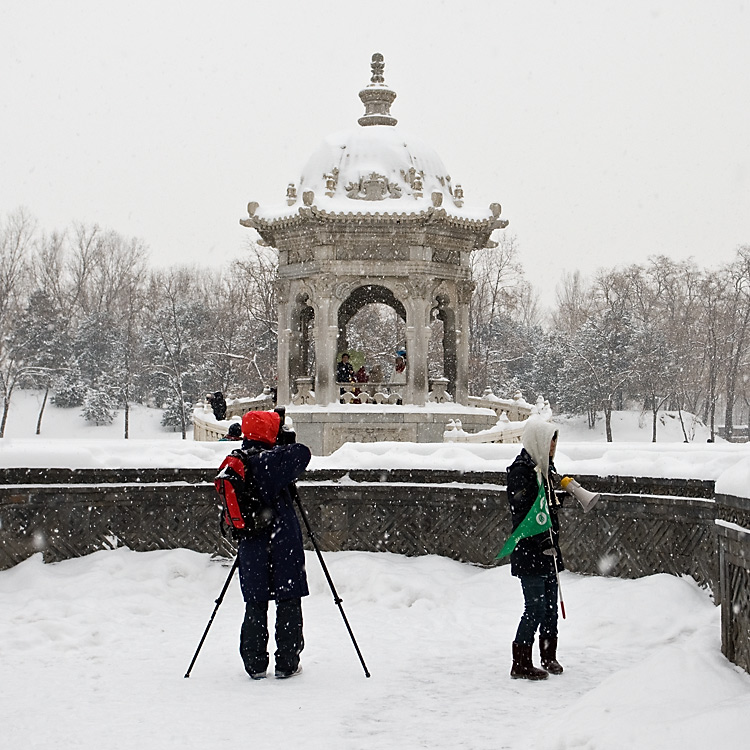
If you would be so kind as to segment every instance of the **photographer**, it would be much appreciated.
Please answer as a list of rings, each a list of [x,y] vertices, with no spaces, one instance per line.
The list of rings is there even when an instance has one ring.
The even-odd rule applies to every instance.
[[[301,600],[308,592],[302,535],[289,486],[304,472],[311,458],[310,449],[294,442],[294,433],[283,430],[282,418],[278,412],[256,411],[246,413],[242,418],[243,448],[251,453],[245,465],[256,483],[261,502],[273,511],[274,519],[270,526],[241,537],[238,549],[240,583],[245,605],[245,615],[241,630],[240,651],[246,671],[255,680],[265,678],[269,661],[267,616],[269,599],[276,600],[275,655],[275,676],[281,680],[300,673],[299,657],[304,645]]]

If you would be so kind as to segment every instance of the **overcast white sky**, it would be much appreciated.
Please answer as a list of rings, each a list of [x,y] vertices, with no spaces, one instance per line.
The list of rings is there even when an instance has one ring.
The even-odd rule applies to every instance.
[[[349,2],[137,0],[119,3],[3,0],[0,24],[0,214],[25,205],[47,230],[68,226],[74,220],[96,223],[147,241],[155,264],[177,262],[216,263],[238,256],[251,231],[238,226],[248,200],[277,205],[325,134],[354,126],[363,109],[356,93],[369,82],[369,60],[375,50],[386,55],[386,82],[399,94],[391,110],[401,126],[434,147],[472,206],[499,202],[518,241],[525,270],[545,295],[552,295],[562,269],[589,271],[662,253],[711,265],[730,258],[739,244],[750,244],[750,0],[510,2],[503,0]]]

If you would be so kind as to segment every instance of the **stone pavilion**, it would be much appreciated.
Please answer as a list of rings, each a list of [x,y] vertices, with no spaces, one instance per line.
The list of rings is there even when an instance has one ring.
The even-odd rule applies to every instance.
[[[278,250],[278,315],[279,321],[277,403],[288,405],[299,434],[305,433],[303,412],[348,413],[351,425],[359,425],[363,439],[440,439],[446,422],[458,412],[464,423],[481,429],[494,422],[496,414],[468,407],[468,355],[469,305],[473,289],[470,268],[470,252],[493,245],[491,233],[507,226],[497,202],[484,209],[467,205],[461,185],[455,183],[434,150],[400,128],[390,110],[397,94],[385,84],[383,55],[372,55],[370,82],[358,93],[365,110],[355,127],[328,136],[308,160],[297,183],[289,183],[282,205],[264,207],[252,201],[241,224],[258,232],[262,243]],[[355,314],[371,302],[390,306],[404,323],[407,368],[404,382],[370,382],[356,394],[336,381],[336,364],[340,354],[348,349],[347,325]],[[442,321],[442,377],[430,379],[428,372],[428,344],[434,319]],[[452,413],[431,418],[433,425],[427,432],[404,427],[405,413],[439,403]],[[350,427],[323,438],[322,452],[327,453],[352,436]],[[381,415],[390,413],[397,426],[389,428]]]

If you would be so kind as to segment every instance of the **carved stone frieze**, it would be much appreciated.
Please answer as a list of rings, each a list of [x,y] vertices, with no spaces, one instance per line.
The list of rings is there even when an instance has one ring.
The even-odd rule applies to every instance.
[[[337,284],[338,278],[331,274],[320,274],[310,280],[315,288],[318,297],[329,299],[334,296],[333,292],[334,288]]]
[[[472,281],[461,281],[456,284],[456,288],[459,304],[468,305],[471,300],[472,294],[477,285]]]
[[[432,257],[433,262],[454,265],[460,265],[460,250],[456,248],[434,248]]]
[[[372,171],[370,174],[361,176],[358,182],[352,182],[347,185],[345,189],[349,198],[358,200],[377,201],[389,198],[397,199],[401,197],[401,188],[395,183],[389,182],[385,176]]]
[[[276,278],[275,285],[277,299],[280,304],[286,304],[290,301],[291,291],[291,280],[283,279]]]
[[[428,291],[431,281],[429,278],[426,278],[410,278],[407,284],[410,296],[420,299],[423,299],[427,297]]]
[[[306,262],[314,260],[314,252],[312,247],[308,244],[298,244],[289,247],[288,254],[288,264],[293,264]]]
[[[331,171],[323,176],[325,181],[326,189],[325,194],[329,197],[333,197],[338,183],[339,171],[337,167],[333,167]]]
[[[423,188],[424,172],[420,170],[416,170],[414,167],[410,167],[409,170],[401,170],[401,174],[404,180],[410,187],[415,198],[419,198],[423,197]],[[438,179],[440,179],[442,184],[443,178],[439,177]]]

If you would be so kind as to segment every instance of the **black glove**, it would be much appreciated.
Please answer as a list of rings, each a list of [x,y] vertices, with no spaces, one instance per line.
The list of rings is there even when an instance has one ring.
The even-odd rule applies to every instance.
[[[554,557],[556,556],[556,550],[553,543],[552,539],[550,537],[549,533],[542,535],[544,537],[540,540],[539,547],[540,551],[541,549],[542,554]]]

